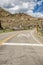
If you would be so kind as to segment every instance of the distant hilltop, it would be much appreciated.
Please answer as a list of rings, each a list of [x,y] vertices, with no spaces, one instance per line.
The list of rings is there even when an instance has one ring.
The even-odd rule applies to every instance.
[[[31,26],[35,26],[38,21],[39,26],[42,20],[43,22],[43,18],[35,18],[29,15],[22,13],[20,13],[12,14],[7,11],[3,10],[5,9],[0,8],[0,20],[1,24],[4,29],[15,29],[19,28],[23,29],[25,27]],[[43,24],[43,23],[42,22],[42,24]]]

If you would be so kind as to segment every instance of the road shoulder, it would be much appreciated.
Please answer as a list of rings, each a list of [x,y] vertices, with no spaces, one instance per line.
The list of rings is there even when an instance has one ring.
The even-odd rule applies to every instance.
[[[37,31],[33,31],[32,34],[33,37],[41,44],[43,44],[43,38],[39,36],[36,32]]]

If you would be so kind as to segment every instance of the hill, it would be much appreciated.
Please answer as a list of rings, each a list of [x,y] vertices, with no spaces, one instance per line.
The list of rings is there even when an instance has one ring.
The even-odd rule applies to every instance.
[[[1,8],[0,9],[0,18],[1,26],[5,29],[20,29],[18,28],[23,29],[27,27],[28,28],[30,26],[36,26],[37,21],[39,24],[40,20],[43,20],[43,19],[39,18],[35,18],[29,15],[23,13],[13,14],[10,13]]]

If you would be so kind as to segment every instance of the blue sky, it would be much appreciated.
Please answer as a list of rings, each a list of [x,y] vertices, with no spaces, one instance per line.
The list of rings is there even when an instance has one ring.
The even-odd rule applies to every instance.
[[[20,13],[18,12],[22,13],[25,13],[32,16],[37,17],[43,17],[43,0],[0,0],[0,7],[1,7],[13,14],[16,13]]]

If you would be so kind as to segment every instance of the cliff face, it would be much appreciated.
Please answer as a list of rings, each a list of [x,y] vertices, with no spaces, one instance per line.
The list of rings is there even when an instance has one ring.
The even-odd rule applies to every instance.
[[[16,27],[23,28],[25,26],[37,25],[36,24],[36,22],[39,22],[39,24],[41,19],[43,22],[43,19],[39,18],[40,19],[36,18],[35,18],[29,15],[21,13],[15,14],[10,14],[10,13],[6,11],[1,8],[0,9],[0,19],[2,27],[8,29],[12,29]]]

